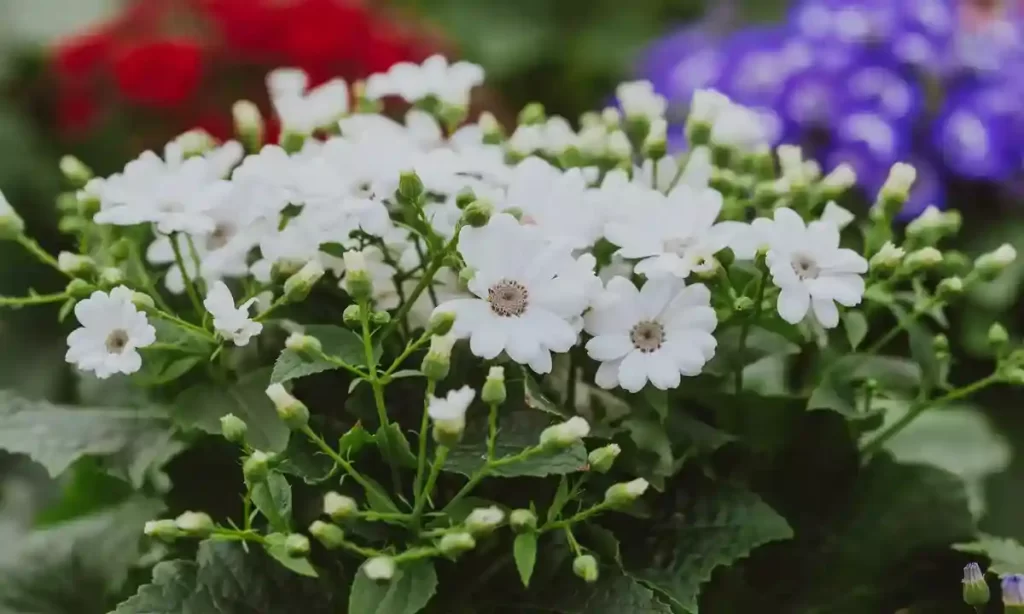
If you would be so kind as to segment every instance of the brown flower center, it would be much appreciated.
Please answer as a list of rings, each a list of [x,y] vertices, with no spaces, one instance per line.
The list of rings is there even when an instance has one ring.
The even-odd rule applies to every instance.
[[[488,300],[494,313],[503,317],[521,316],[528,306],[529,293],[526,287],[514,280],[503,279],[488,288]]]
[[[665,332],[662,325],[653,321],[644,321],[635,325],[630,332],[630,338],[635,348],[644,353],[651,353],[661,348],[663,344],[665,336]]]
[[[794,273],[802,280],[815,279],[819,276],[820,270],[815,261],[805,254],[796,254],[791,262]]]
[[[128,333],[122,329],[114,329],[108,336],[105,342],[105,346],[107,351],[112,354],[121,354],[128,343],[129,339]]]

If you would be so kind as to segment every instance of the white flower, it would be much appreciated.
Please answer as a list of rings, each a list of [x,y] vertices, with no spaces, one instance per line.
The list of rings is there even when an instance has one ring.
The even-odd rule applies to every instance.
[[[142,359],[136,348],[149,346],[156,341],[156,332],[144,313],[138,311],[132,301],[132,290],[120,285],[108,294],[98,290],[75,306],[75,315],[82,326],[69,334],[66,361],[85,371],[93,371],[100,379],[105,379],[116,373],[130,374],[141,369]]]
[[[710,137],[712,142],[720,146],[731,147],[744,151],[750,151],[767,141],[766,128],[760,115],[753,110],[737,104],[731,104],[719,112],[712,128]]]
[[[712,334],[717,324],[716,313],[710,305],[710,291],[702,284],[687,286],[674,276],[649,279],[639,291],[627,278],[617,277],[608,282],[606,293],[585,316],[585,328],[593,337],[586,345],[589,356],[601,363],[596,375],[596,383],[603,388],[621,387],[631,392],[638,392],[649,381],[657,388],[665,390],[678,387],[682,375],[693,376],[700,373],[705,363],[715,355],[716,341]]]
[[[348,113],[349,96],[347,83],[343,80],[336,78],[320,85],[306,93],[301,90],[283,92],[270,99],[280,119],[283,131],[307,135],[319,128],[326,128]]]
[[[600,211],[588,201],[587,181],[580,169],[570,169],[564,173],[540,158],[530,157],[519,163],[512,172],[505,198],[495,204],[499,210],[517,208],[523,212],[522,223],[526,225],[534,225],[546,236],[552,239],[567,242],[572,249],[583,249],[591,246],[600,238],[603,224]]]
[[[839,317],[836,303],[849,307],[859,304],[866,288],[861,274],[867,271],[868,263],[862,256],[852,250],[839,247],[839,233],[837,227],[830,222],[816,221],[806,225],[801,217],[791,209],[781,208],[776,210],[771,232],[770,248],[767,254],[767,262],[774,282],[781,290],[778,300],[778,310],[781,317],[794,325],[803,320],[810,309],[825,328],[833,328],[838,325]]]
[[[452,300],[441,304],[437,309],[455,314],[454,334],[460,338],[470,338],[470,349],[476,355],[489,360],[505,351],[516,363],[527,364],[537,373],[549,373],[552,366],[551,352],[566,352],[577,342],[577,333],[571,321],[580,315],[587,305],[587,280],[581,276],[567,246],[549,241],[534,227],[520,225],[510,214],[496,214],[483,228],[466,228],[462,232],[458,248],[466,263],[476,273],[467,286],[476,297]]]
[[[460,389],[449,391],[445,398],[431,397],[428,406],[428,414],[431,419],[437,421],[463,420],[466,413],[476,394],[475,390],[466,385]]]
[[[623,83],[618,86],[616,92],[619,101],[627,118],[633,118],[637,117],[652,120],[663,117],[667,106],[666,98],[655,92],[653,85],[650,81],[642,80]]]
[[[372,100],[386,96],[399,96],[409,102],[414,102],[433,96],[446,103],[463,106],[468,106],[470,91],[484,81],[484,71],[480,66],[464,61],[449,64],[446,58],[440,55],[433,55],[420,65],[407,62],[402,62],[392,65],[386,73],[371,74],[366,83],[366,96]]]
[[[829,201],[826,205],[823,211],[820,219],[834,224],[839,230],[843,229],[855,220],[855,215],[850,211],[838,205],[833,201]]]
[[[705,89],[699,89],[693,92],[689,113],[688,121],[709,124],[713,124],[722,112],[732,104],[727,96],[715,90]]]
[[[631,203],[631,209],[624,221],[610,221],[605,230],[605,237],[620,248],[617,253],[624,258],[640,259],[635,268],[637,273],[649,276],[668,275],[685,278],[692,272],[710,270],[714,267],[713,256],[728,245],[732,236],[743,224],[735,223],[714,223],[723,205],[722,194],[712,189],[696,190],[687,185],[679,185],[667,197],[652,192],[646,201]]]
[[[218,281],[211,286],[203,304],[213,318],[213,324],[218,334],[225,338],[233,341],[236,346],[246,346],[252,337],[262,333],[263,325],[249,318],[249,308],[257,301],[254,297],[236,308],[234,300],[228,287],[224,282]]]

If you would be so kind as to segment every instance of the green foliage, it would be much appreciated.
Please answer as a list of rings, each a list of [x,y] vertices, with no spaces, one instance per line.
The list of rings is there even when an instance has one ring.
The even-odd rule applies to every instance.
[[[541,477],[574,473],[581,470],[586,463],[586,451],[582,444],[577,444],[567,449],[547,452],[519,461],[498,467],[493,471],[493,475],[499,477],[517,477],[526,476]],[[502,427],[497,437],[496,456],[500,457],[518,454],[528,447],[537,445],[541,431],[550,423],[543,415],[526,412],[513,412],[502,417]],[[481,426],[475,429],[468,429],[463,442],[450,452],[444,470],[469,476],[485,465],[486,453],[486,430]]]
[[[361,338],[350,330],[342,327],[326,325],[312,325],[305,328],[305,333],[319,340],[324,354],[336,357],[349,365],[364,366],[366,361],[364,349]],[[280,383],[314,374],[342,368],[336,363],[322,358],[306,358],[291,350],[285,349],[278,358],[269,383]]]
[[[267,519],[271,527],[278,531],[287,532],[291,529],[292,504],[292,493],[291,486],[283,475],[271,471],[266,481],[253,485],[251,489],[252,502]]]
[[[391,581],[386,583],[379,583],[370,579],[363,573],[357,573],[351,589],[348,611],[370,614],[414,614],[421,611],[435,594],[437,583],[437,578],[433,563],[428,560],[421,560],[402,567]]]
[[[576,581],[567,584],[564,596],[559,597],[552,606],[544,606],[550,611],[562,614],[620,614],[625,612],[651,614],[673,614],[673,608],[659,600],[654,592],[634,577],[620,573],[602,571],[602,577],[596,585],[586,585]]]
[[[518,535],[514,541],[513,554],[517,570],[522,581],[524,587],[529,587],[531,577],[532,577],[536,561],[537,551],[537,536],[534,532],[529,532]]]
[[[985,534],[979,534],[977,540],[952,545],[954,549],[962,552],[986,557],[990,561],[987,570],[991,573],[1000,575],[1024,573],[1024,545],[1013,539],[997,537]]]

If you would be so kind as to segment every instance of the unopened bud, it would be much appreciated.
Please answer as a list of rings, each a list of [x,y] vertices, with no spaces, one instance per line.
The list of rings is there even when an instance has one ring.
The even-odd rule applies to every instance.
[[[195,537],[206,537],[212,532],[215,526],[210,516],[204,512],[186,511],[179,516],[175,521],[176,527],[185,534]]]
[[[522,222],[525,215],[525,213],[522,208],[513,206],[514,207],[508,207],[502,210],[502,213],[505,213],[514,217],[517,221]]]
[[[14,240],[23,234],[25,226],[22,219],[4,197],[0,192],[0,241]]]
[[[82,255],[75,254],[70,252],[63,251],[58,254],[58,267],[60,271],[71,276],[80,277],[88,275],[92,273],[96,270],[96,263],[91,257]]]
[[[667,122],[662,118],[658,118],[651,122],[649,130],[643,142],[643,152],[646,157],[657,160],[665,156],[667,149]]]
[[[506,400],[507,394],[505,383],[504,367],[498,366],[490,367],[490,368],[481,393],[481,400],[488,405],[497,405],[502,404]]]
[[[224,438],[230,442],[240,444],[245,442],[247,431],[247,423],[233,414],[229,413],[220,418],[221,432]]]
[[[605,503],[615,507],[621,507],[628,506],[645,493],[649,485],[646,479],[638,478],[629,482],[621,483],[616,484],[608,488],[605,494]]]
[[[71,297],[81,299],[89,296],[96,289],[95,286],[84,280],[75,278],[71,280],[67,285],[64,292]]]
[[[837,166],[827,175],[821,180],[820,187],[826,199],[834,199],[846,192],[856,184],[857,178],[853,167],[846,163],[842,163]]]
[[[452,557],[475,548],[476,542],[474,538],[470,533],[462,532],[445,534],[441,539],[438,545],[439,550],[447,556]]]
[[[1001,350],[1006,348],[1009,344],[1010,339],[1007,329],[1000,323],[997,322],[992,324],[987,333],[987,340],[989,345],[994,349]]]
[[[197,128],[181,134],[174,141],[181,149],[182,154],[186,158],[201,156],[205,154],[214,148],[216,144],[213,138],[209,133],[202,129]]]
[[[371,313],[370,320],[373,324],[382,326],[387,324],[391,321],[391,317],[390,313],[386,311],[381,310],[379,311],[374,311]]]
[[[343,320],[346,325],[354,328],[360,326],[361,320],[362,307],[356,304],[348,305],[343,312]]]
[[[576,416],[563,423],[548,427],[540,434],[540,445],[549,448],[566,448],[575,444],[580,441],[589,434],[590,428],[589,424],[584,418]]]
[[[1005,607],[1004,614],[1018,614],[1024,611],[1024,575],[1020,574],[1010,574],[1002,578],[1001,584],[1002,600]]]
[[[285,347],[289,350],[293,351],[308,360],[312,359],[322,353],[322,344],[318,339],[312,336],[299,333],[293,333],[285,340]]]
[[[461,442],[465,429],[465,417],[457,417],[459,418],[439,419],[433,420],[433,427],[432,434],[434,439],[437,444],[450,448],[457,446]]]
[[[465,188],[456,195],[456,205],[458,209],[462,210],[464,209],[477,200],[475,193],[471,188]]]
[[[431,334],[436,336],[445,335],[451,330],[455,320],[455,313],[448,311],[439,310],[433,313],[428,323],[427,329]]]
[[[975,561],[965,566],[962,584],[963,601],[970,606],[984,606],[990,601],[990,590],[979,565]]]
[[[499,144],[503,138],[504,134],[500,124],[492,113],[485,111],[479,114],[477,122],[483,136],[483,143],[490,145]]]
[[[263,144],[264,134],[264,120],[258,107],[249,100],[240,100],[233,105],[232,110],[235,131],[248,152],[253,153],[259,151]]]
[[[336,525],[319,520],[317,520],[310,524],[309,530],[310,534],[328,550],[333,550],[342,547],[345,541],[344,536],[344,531]]]
[[[619,130],[615,130],[608,135],[607,145],[607,149],[609,156],[616,160],[629,160],[632,155],[632,146],[625,132]]]
[[[69,155],[64,155],[59,162],[59,167],[62,174],[73,187],[78,188],[84,187],[93,176],[92,170],[76,157]]]
[[[246,481],[250,484],[260,483],[266,480],[269,473],[269,464],[270,458],[266,453],[256,449],[243,463],[243,474]]]
[[[339,521],[352,516],[358,512],[358,505],[355,500],[350,497],[331,491],[324,496],[323,507],[324,513],[335,521]]]
[[[542,124],[546,122],[546,115],[544,107],[540,102],[534,102],[526,105],[519,113],[518,120],[518,125],[527,125]]]
[[[992,252],[984,254],[975,261],[975,268],[979,274],[984,279],[989,280],[993,279],[997,276],[1007,267],[1015,261],[1017,253],[1014,247],[1008,244],[1003,244],[999,248]]]
[[[471,511],[465,521],[465,526],[470,533],[476,536],[485,535],[490,533],[499,526],[505,520],[505,514],[501,509],[495,506],[484,508],[477,508]]]
[[[932,268],[943,263],[943,258],[942,253],[938,250],[932,247],[926,247],[910,253],[905,257],[904,264],[907,269],[913,272]]]
[[[144,535],[169,542],[183,535],[182,531],[178,527],[174,520],[166,519],[147,521],[144,527]]]
[[[622,119],[622,115],[616,107],[609,106],[604,108],[601,113],[601,120],[606,128],[613,129],[617,128],[621,125]]]
[[[733,303],[733,310],[737,312],[747,312],[754,308],[754,300],[747,296],[740,296],[735,299]]]
[[[430,349],[428,351],[421,364],[421,370],[428,379],[435,381],[443,380],[449,373],[452,349],[456,340],[455,336],[451,333],[442,335],[434,335],[431,339]]]
[[[382,555],[368,559],[361,567],[363,573],[370,579],[376,582],[389,582],[393,577],[396,570],[396,565],[392,557],[386,555]]]
[[[900,266],[906,254],[905,249],[895,246],[891,241],[885,243],[877,253],[871,257],[869,264],[873,271],[880,271],[891,272]]]
[[[523,533],[535,531],[537,524],[537,518],[535,513],[528,509],[516,509],[509,514],[509,523],[512,529],[517,533]]]
[[[155,305],[154,299],[150,296],[144,293],[135,291],[137,292],[132,292],[131,299],[133,305],[142,310],[154,309]]]
[[[287,279],[284,285],[284,295],[288,301],[293,302],[304,300],[318,281],[322,278],[325,273],[323,266],[316,260],[310,260],[296,273]]]
[[[106,267],[99,271],[99,283],[102,288],[112,288],[123,284],[125,279],[125,275],[123,271],[115,267]]]
[[[308,425],[309,417],[309,410],[304,404],[288,392],[282,384],[278,383],[268,387],[265,392],[273,403],[280,419],[292,430],[300,430]]]
[[[964,288],[964,284],[962,279],[958,277],[950,277],[940,281],[937,287],[937,292],[940,298],[949,298],[957,296],[963,293]]]
[[[287,536],[284,546],[287,554],[292,557],[299,558],[307,556],[310,551],[310,544],[309,540],[305,535],[294,533]]]
[[[950,344],[948,338],[945,334],[939,333],[934,336],[932,342],[932,346],[936,354],[941,357],[948,356],[950,351]]]
[[[887,219],[894,217],[902,208],[909,198],[909,194],[917,175],[916,169],[911,165],[903,163],[896,163],[892,167],[888,176],[879,193],[878,199],[880,207]]]
[[[599,574],[597,561],[592,555],[584,554],[576,557],[573,562],[573,573],[588,583],[593,583],[597,581]]]
[[[1017,367],[1013,367],[1005,370],[1003,374],[1003,379],[1008,383],[1015,386],[1024,386],[1024,369]]]
[[[461,289],[466,289],[476,274],[476,270],[467,266],[460,270],[458,274],[458,284]]]
[[[598,473],[607,473],[611,468],[615,460],[622,451],[619,445],[613,443],[591,451],[588,456],[588,462],[590,471]]]
[[[360,251],[352,250],[344,253],[343,258],[345,266],[345,289],[354,300],[359,301],[369,300],[373,293],[373,283],[368,270],[365,255]]]
[[[398,189],[398,194],[408,202],[415,202],[424,194],[424,184],[415,171],[405,171],[400,174]]]
[[[463,222],[473,227],[480,228],[487,224],[494,212],[494,206],[486,200],[476,200],[464,209],[462,217]]]

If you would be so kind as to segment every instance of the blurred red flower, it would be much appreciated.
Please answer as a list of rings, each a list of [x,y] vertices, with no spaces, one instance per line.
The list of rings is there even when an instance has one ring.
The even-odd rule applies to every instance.
[[[189,39],[167,39],[127,45],[116,52],[113,64],[114,75],[120,91],[127,100],[140,104],[161,107],[171,107],[179,105],[191,98],[198,88],[203,67],[203,51],[197,42]]]

